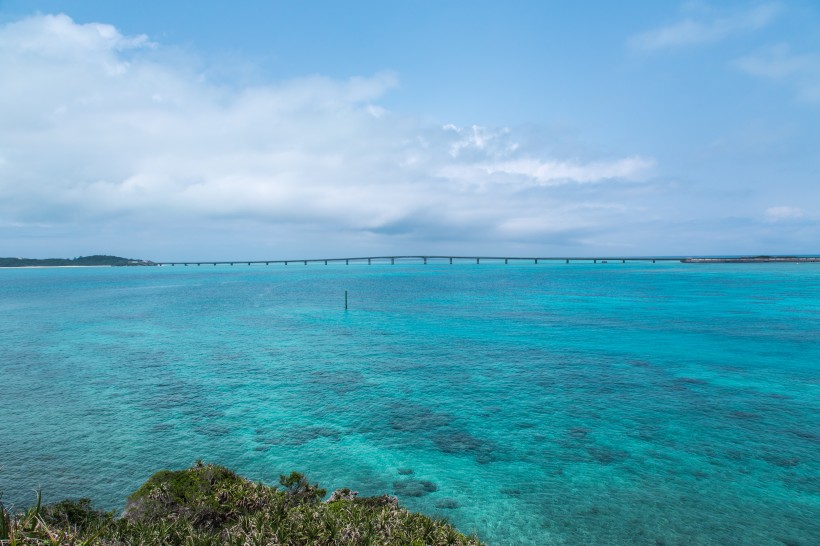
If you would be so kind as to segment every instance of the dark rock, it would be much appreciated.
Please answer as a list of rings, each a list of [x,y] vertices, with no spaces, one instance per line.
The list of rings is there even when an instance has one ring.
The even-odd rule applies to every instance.
[[[411,475],[414,473],[413,469],[409,468],[399,468],[398,470],[398,474],[401,475]]]
[[[340,500],[349,501],[353,501],[357,497],[358,493],[357,491],[352,491],[348,488],[336,489],[338,490],[333,491],[327,502],[332,502]]]

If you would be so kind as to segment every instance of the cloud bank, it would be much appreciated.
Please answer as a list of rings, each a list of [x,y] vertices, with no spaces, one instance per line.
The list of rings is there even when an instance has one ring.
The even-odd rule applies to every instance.
[[[74,226],[117,221],[141,226],[174,222],[231,227],[230,221],[253,222],[278,234],[293,233],[292,239],[311,233],[324,240],[380,242],[381,246],[424,246],[425,241],[470,238],[512,243],[586,230],[599,224],[601,206],[533,191],[549,186],[624,185],[644,179],[654,162],[639,155],[603,158],[551,157],[530,146],[509,128],[437,126],[385,110],[377,102],[399,82],[390,72],[341,80],[312,76],[264,86],[236,88],[215,85],[176,61],[145,36],[125,37],[114,27],[102,24],[77,24],[65,15],[42,15],[11,23],[0,29],[0,71],[9,76],[0,88],[0,116],[4,127],[0,139],[0,222],[7,226]],[[398,245],[384,240],[405,237]]]

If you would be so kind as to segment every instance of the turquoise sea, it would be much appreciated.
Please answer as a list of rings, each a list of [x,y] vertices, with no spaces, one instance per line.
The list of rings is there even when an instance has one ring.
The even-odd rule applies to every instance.
[[[363,494],[396,493],[407,508],[449,518],[461,531],[475,532],[490,545],[820,545],[820,264],[681,264],[672,262],[615,264],[291,265],[0,270],[0,486],[5,504],[30,505],[40,484],[46,500],[88,496],[103,508],[122,509],[125,497],[158,468],[185,468],[198,459],[226,465],[251,478],[274,484],[281,473],[299,469],[329,490],[347,485]],[[344,290],[349,292],[350,309],[344,310]]]

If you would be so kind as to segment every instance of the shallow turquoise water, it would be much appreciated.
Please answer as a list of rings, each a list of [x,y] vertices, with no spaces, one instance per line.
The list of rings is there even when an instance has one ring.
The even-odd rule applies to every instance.
[[[184,468],[199,458],[229,466],[249,477],[275,484],[280,473],[300,469],[329,489],[348,485],[364,494],[397,493],[406,507],[441,516],[492,544],[750,544],[820,544],[820,266],[785,264],[580,264],[482,265],[331,265],[0,270],[0,485],[5,501],[27,506],[41,483],[47,500],[88,495],[105,508],[121,508],[126,496],[159,467]],[[343,310],[344,289],[350,292],[350,310]],[[426,492],[420,481],[434,482],[437,491]]]

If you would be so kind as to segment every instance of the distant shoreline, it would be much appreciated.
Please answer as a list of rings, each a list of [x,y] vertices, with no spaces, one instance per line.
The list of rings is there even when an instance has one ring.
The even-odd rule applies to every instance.
[[[690,258],[680,259],[681,263],[793,263],[816,262],[820,262],[820,258],[816,257],[775,257],[768,256],[764,257],[749,257],[727,258]]]
[[[90,256],[83,256],[71,259],[57,258],[36,259],[30,258],[0,257],[0,268],[16,268],[71,267],[107,267],[130,266],[152,266],[156,265],[154,262],[108,255],[94,255]]]
[[[415,256],[376,256],[366,257],[272,260],[254,260],[157,262],[101,255],[69,259],[52,258],[48,259],[0,258],[0,268],[8,269],[17,268],[58,268],[156,266],[246,265],[304,264],[312,263],[359,264],[374,264],[421,263],[425,264],[456,263],[513,263],[532,262],[536,265],[540,262],[591,263],[662,262],[676,262],[688,264],[734,264],[757,263],[820,263],[820,255],[792,256],[780,255],[692,257],[678,256],[610,256],[542,257],[462,256],[421,255]]]
[[[105,265],[26,265],[24,266],[0,266],[0,269],[40,269],[63,268],[106,268],[115,267],[117,266]]]

